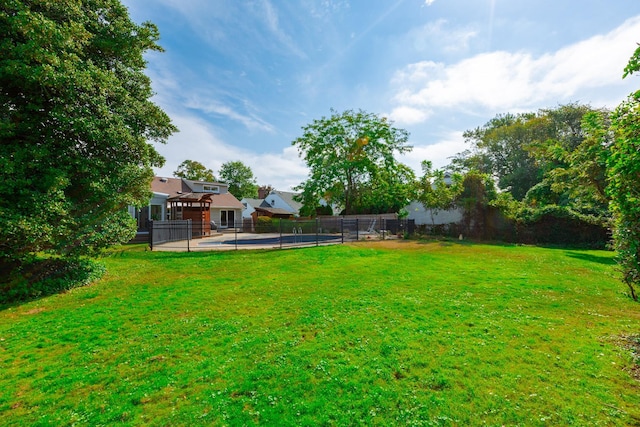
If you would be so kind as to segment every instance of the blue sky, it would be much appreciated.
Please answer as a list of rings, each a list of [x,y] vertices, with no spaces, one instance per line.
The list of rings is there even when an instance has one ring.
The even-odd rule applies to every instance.
[[[640,86],[640,80],[633,76],[622,81],[622,69],[640,41],[640,0],[536,0],[389,0],[123,0],[135,22],[152,21],[159,27],[164,52],[148,54],[148,71],[156,94],[154,101],[166,111],[181,131],[157,148],[166,159],[166,165],[155,172],[168,177],[184,159],[197,160],[217,173],[223,162],[240,160],[252,168],[259,184],[269,184],[280,190],[289,190],[306,179],[307,171],[291,142],[300,135],[303,126],[336,110],[360,109],[391,118],[396,126],[409,130],[413,152],[398,158],[418,172],[421,160],[431,160],[437,168],[447,165],[449,157],[467,148],[462,137],[463,131],[480,126],[499,113],[532,111],[574,101],[611,109]]]

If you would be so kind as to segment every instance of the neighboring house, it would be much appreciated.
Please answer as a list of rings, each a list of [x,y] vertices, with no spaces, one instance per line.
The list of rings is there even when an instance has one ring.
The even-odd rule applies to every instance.
[[[287,192],[274,190],[269,193],[264,200],[265,204],[260,205],[263,207],[279,209],[290,212],[293,216],[299,216],[299,212],[303,205],[299,202],[295,201],[293,197],[298,194],[293,192]]]
[[[420,202],[416,201],[412,201],[409,205],[404,208],[408,213],[407,219],[414,220],[416,225],[441,225],[459,223],[463,220],[463,210],[455,207],[445,210],[436,210],[428,209]],[[452,182],[452,178],[450,172],[445,172],[444,177],[444,181],[447,186],[451,186]]]
[[[294,216],[299,216],[303,204],[294,200],[294,198],[298,193],[279,191],[274,190],[269,193],[262,192],[262,189],[259,189],[259,199],[247,198],[241,199],[244,209],[242,215],[243,219],[253,218],[255,220],[259,216],[266,216],[284,218]],[[337,215],[341,210],[335,205],[331,205],[332,209],[333,215]],[[318,203],[322,206],[326,206],[327,202],[323,199]]]
[[[292,199],[297,193],[278,191],[274,190],[267,194],[263,189],[259,189],[259,199],[247,198],[242,199],[241,203],[243,207],[242,216],[243,220],[248,221],[243,225],[253,228],[258,222],[258,217],[265,217],[286,219],[298,216],[302,204]]]
[[[404,208],[408,213],[407,219],[414,220],[416,225],[439,225],[457,223],[461,222],[463,217],[463,210],[459,208],[454,208],[447,210],[432,211],[431,209],[426,209],[423,204],[417,201],[414,201]]]
[[[152,198],[149,205],[141,209],[129,208],[129,212],[138,222],[138,231],[147,231],[148,220],[188,219],[202,223],[208,235],[211,220],[215,223],[218,228],[234,227],[235,222],[241,220],[243,205],[233,195],[229,193],[227,184],[214,182],[195,181],[179,178],[154,177],[151,184]]]
[[[267,194],[263,193],[259,191],[260,198],[256,199],[250,198],[244,198],[241,202],[243,206],[242,218],[247,219],[252,218],[255,220],[259,216],[266,216],[282,218],[286,218],[299,215],[302,204],[294,200],[294,196],[298,193],[279,191],[274,190]]]
[[[251,218],[253,213],[254,213],[256,208],[261,206],[265,199],[244,198],[240,201],[243,206],[242,217],[244,219]]]
[[[288,219],[294,216],[292,212],[286,209],[278,208],[273,208],[266,206],[260,206],[255,208],[255,211],[251,214],[254,225],[257,221],[257,217],[266,216],[271,218],[275,218]]]
[[[242,214],[243,220],[247,220],[252,226],[256,224],[258,217],[282,218],[286,219],[294,217],[296,214],[290,209],[274,207],[264,199],[256,199],[246,198],[241,201],[244,208]]]
[[[260,198],[256,199],[245,198],[241,200],[242,206],[242,218],[248,219],[251,218],[255,219],[259,216],[267,216],[279,218],[287,218],[299,215],[303,203],[297,202],[292,198],[298,193],[293,193],[285,191],[278,191],[274,190],[267,194],[258,191]]]

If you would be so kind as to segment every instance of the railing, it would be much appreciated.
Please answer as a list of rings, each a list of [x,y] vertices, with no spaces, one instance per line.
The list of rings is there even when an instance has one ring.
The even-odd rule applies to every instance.
[[[171,242],[182,241],[189,241],[193,239],[192,220],[172,220],[170,221],[149,221],[149,244],[152,251],[155,245]]]
[[[283,248],[287,247],[342,243],[364,239],[385,239],[400,234],[413,234],[415,221],[382,218],[376,219],[366,219],[343,217],[320,217],[312,220],[289,219],[276,219],[262,220],[255,224],[247,221],[238,221],[229,228],[218,232],[206,233],[189,220],[151,221],[149,237],[149,244],[152,250],[161,243],[166,250],[184,251],[199,250],[215,247],[232,249],[255,247]],[[192,239],[213,236],[214,233],[216,238],[202,240],[196,244],[191,243]],[[170,246],[170,242],[178,242]]]

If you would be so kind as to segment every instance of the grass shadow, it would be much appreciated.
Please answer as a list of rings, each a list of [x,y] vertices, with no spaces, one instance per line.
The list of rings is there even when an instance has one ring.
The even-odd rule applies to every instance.
[[[21,304],[52,295],[66,292],[72,289],[89,285],[103,276],[106,271],[105,265],[94,260],[81,258],[66,259],[62,258],[43,258],[33,260],[14,269],[0,284],[0,311],[4,310],[17,304]]]
[[[611,257],[589,254],[578,252],[570,251],[566,253],[569,257],[580,260],[585,261],[592,262],[604,265],[615,265],[616,263],[615,259]]]

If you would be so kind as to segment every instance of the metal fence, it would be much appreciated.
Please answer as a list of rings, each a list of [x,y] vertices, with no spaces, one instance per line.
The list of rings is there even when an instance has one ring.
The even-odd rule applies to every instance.
[[[212,230],[208,233],[194,232],[194,224],[190,220],[182,221],[151,221],[149,244],[152,250],[156,249],[182,251],[221,249],[272,248],[284,248],[300,246],[315,246],[341,243],[366,239],[384,239],[401,234],[412,234],[415,227],[413,220],[383,219],[377,220],[342,217],[320,217],[312,220],[288,219],[263,219],[255,223],[248,221],[241,221],[226,229]]]
[[[172,220],[170,221],[149,221],[149,245],[152,251],[154,246],[165,243],[180,241],[191,241],[193,238],[193,229],[191,220]]]

